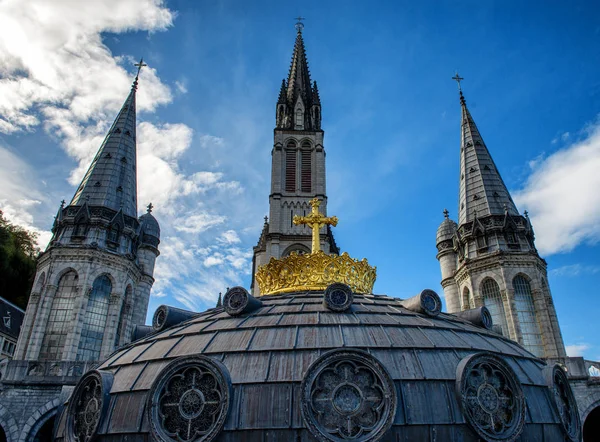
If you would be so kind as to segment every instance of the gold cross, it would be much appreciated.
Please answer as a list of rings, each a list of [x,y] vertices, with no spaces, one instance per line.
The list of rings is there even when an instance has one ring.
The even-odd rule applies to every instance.
[[[310,202],[312,209],[311,213],[307,216],[301,217],[297,215],[294,216],[293,221],[294,225],[308,225],[312,230],[312,254],[316,253],[320,251],[320,237],[319,232],[321,227],[327,225],[336,226],[338,221],[337,216],[329,217],[325,217],[319,213],[319,207],[321,203],[318,198],[314,198]]]

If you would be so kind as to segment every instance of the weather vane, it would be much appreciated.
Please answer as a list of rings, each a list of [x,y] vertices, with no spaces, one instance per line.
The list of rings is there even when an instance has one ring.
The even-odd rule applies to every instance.
[[[143,58],[141,58],[139,63],[134,64],[135,67],[138,67],[137,75],[136,76],[136,80],[139,76],[140,72],[142,68],[143,67],[147,66],[147,64],[143,62]]]
[[[302,22],[305,18],[301,16],[299,16],[294,19],[298,22],[296,22],[295,27],[298,32],[302,32],[304,25]]]
[[[460,82],[465,79],[464,78],[459,76],[458,72],[456,72],[455,76],[451,78],[457,82],[459,91],[462,92],[462,91],[461,87]]]

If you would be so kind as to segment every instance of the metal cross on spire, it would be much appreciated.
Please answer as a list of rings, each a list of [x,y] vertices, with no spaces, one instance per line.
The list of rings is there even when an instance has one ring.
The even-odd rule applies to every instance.
[[[300,33],[303,29],[304,28],[304,24],[301,22],[306,19],[305,18],[301,16],[299,16],[294,19],[297,21],[295,25],[296,30]]]
[[[293,225],[308,225],[312,230],[312,254],[316,253],[320,251],[320,236],[319,232],[321,227],[327,225],[331,225],[335,227],[339,219],[335,216],[331,217],[325,217],[319,213],[319,207],[321,203],[316,197],[310,201],[310,203],[312,210],[309,215],[301,217],[297,215],[294,216],[293,221]]]
[[[457,71],[454,77],[451,78],[456,81],[458,85],[458,89],[461,93],[462,91],[461,87],[460,82],[465,79],[464,78],[459,76],[458,72]]]
[[[136,80],[138,79],[140,72],[142,68],[147,66],[147,64],[143,62],[143,58],[141,58],[139,63],[134,64],[135,67],[138,67],[138,70],[136,76]]]
[[[147,213],[151,213],[153,208],[154,207],[152,203],[150,202],[147,207]]]

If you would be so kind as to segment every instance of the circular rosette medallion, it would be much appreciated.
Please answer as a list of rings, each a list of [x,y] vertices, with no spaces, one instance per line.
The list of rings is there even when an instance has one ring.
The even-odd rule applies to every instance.
[[[545,368],[544,372],[548,385],[552,392],[554,400],[561,422],[564,431],[570,440],[575,441],[579,441],[581,437],[581,423],[576,402],[565,371],[558,365]]]
[[[393,421],[396,408],[396,392],[392,379],[379,361],[363,351],[346,349],[331,351],[319,358],[310,366],[302,383],[302,416],[311,433],[321,441],[371,441],[378,440],[389,428]]]
[[[348,310],[353,302],[353,294],[351,289],[347,285],[340,283],[333,283],[327,287],[324,293],[324,305],[329,309],[333,311],[340,312]]]
[[[68,431],[70,436],[70,440],[78,442],[89,442],[94,440],[101,422],[105,415],[108,407],[109,397],[108,397],[113,378],[112,374],[95,370],[84,375],[75,388],[69,402],[68,417]]]
[[[247,306],[249,302],[249,293],[242,287],[237,286],[228,290],[224,297],[223,302],[226,312],[231,315],[234,316],[241,314]]]
[[[203,356],[180,358],[171,363],[161,372],[150,393],[148,410],[152,433],[157,440],[182,442],[191,441],[212,441],[221,430],[227,417],[231,400],[230,380],[225,367],[219,362]]]
[[[481,438],[487,441],[514,441],[520,434],[524,426],[525,400],[521,387],[512,369],[501,359],[491,354],[485,353],[478,353],[467,357],[460,362],[457,369],[457,392],[466,420]]]

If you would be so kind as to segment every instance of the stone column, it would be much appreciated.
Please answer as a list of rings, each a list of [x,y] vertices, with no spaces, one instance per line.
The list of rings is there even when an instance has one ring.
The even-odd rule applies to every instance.
[[[121,315],[121,309],[124,301],[118,293],[111,293],[109,301],[109,305],[107,315],[106,325],[104,333],[100,355],[100,359],[102,360],[113,351],[115,347],[114,343],[119,320]]]
[[[14,356],[14,359],[20,360],[24,359],[25,355],[35,323],[36,316],[40,302],[40,292],[33,292],[30,296],[23,323],[20,331]]]
[[[33,326],[25,352],[24,359],[29,360],[37,360],[41,349],[43,338],[45,334],[51,308],[53,301],[58,289],[58,285],[48,284],[46,286],[45,292],[40,301],[41,307],[38,308],[37,316]]]
[[[535,315],[541,336],[544,349],[544,357],[551,358],[557,357],[556,350],[556,345],[547,308],[546,307],[544,297],[542,291],[539,289],[532,289],[532,295]]]
[[[505,291],[501,291],[501,295],[503,300],[506,318],[509,331],[509,338],[522,344],[523,340],[517,313],[516,305],[514,297],[514,289],[506,289]]]

